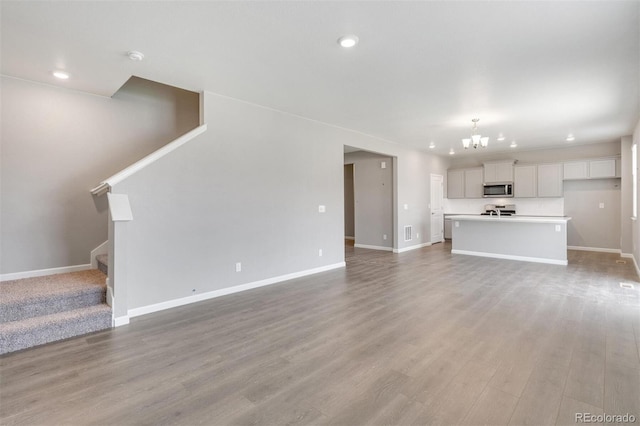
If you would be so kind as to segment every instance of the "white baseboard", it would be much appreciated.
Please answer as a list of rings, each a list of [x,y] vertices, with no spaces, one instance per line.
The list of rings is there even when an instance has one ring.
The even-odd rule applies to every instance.
[[[639,278],[640,278],[640,268],[637,261],[632,253],[623,253],[622,252],[621,257],[626,258],[630,258],[633,262],[636,272]]]
[[[553,264],[558,265],[568,265],[568,260],[560,260],[552,259],[521,256],[498,254],[493,253],[479,252],[463,250],[452,249],[451,252],[453,254],[459,254],[475,256],[494,258],[512,260],[532,262],[541,263]]]
[[[376,246],[372,245],[368,245],[360,244],[356,243],[355,245],[354,243],[354,247],[359,248],[369,249],[385,251],[393,251],[393,248],[391,247]]]
[[[355,240],[355,237],[351,236],[345,236],[344,239],[349,240]]]
[[[78,265],[45,269],[19,272],[3,274],[0,275],[0,281],[4,281],[43,276],[50,275],[73,272],[82,271],[92,269],[92,264],[85,264],[83,265]]]
[[[120,317],[114,318],[112,322],[113,322],[112,326],[115,327],[117,327],[129,324],[130,322],[130,317],[128,316],[122,316]]]
[[[393,249],[394,254],[395,253],[401,253],[430,246],[433,244],[430,242],[426,242],[428,243],[424,243],[416,245],[406,247],[399,249]]]
[[[97,263],[96,256],[109,253],[108,252],[108,241],[105,241],[97,247],[91,251],[90,256],[90,263],[92,267],[92,269],[97,269],[98,267]]]
[[[186,297],[132,309],[128,311],[128,318],[131,318],[163,310],[188,304],[206,300],[244,291],[310,275],[335,269],[345,267],[346,262],[337,263],[316,268],[279,276],[244,284]]]
[[[571,250],[586,251],[599,252],[612,253],[616,253],[620,254],[621,250],[620,249],[602,248],[592,247],[574,246],[567,246],[567,249]]]

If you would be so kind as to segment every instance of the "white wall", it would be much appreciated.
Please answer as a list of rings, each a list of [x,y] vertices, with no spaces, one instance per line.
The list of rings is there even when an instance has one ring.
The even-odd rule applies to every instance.
[[[0,273],[10,273],[90,263],[89,252],[107,239],[107,218],[105,197],[94,199],[88,191],[103,180],[198,125],[198,94],[135,78],[131,79],[112,99],[2,76],[0,80],[2,94],[1,153],[1,257]]]
[[[393,144],[362,134],[206,92],[204,99],[207,132],[114,187],[112,192],[129,194],[134,220],[121,226],[119,236],[125,240],[127,257],[117,267],[125,268],[127,284],[127,310],[137,309],[182,298],[290,274],[341,264],[344,260],[343,174],[344,166],[343,145],[397,154],[398,202],[418,206],[428,204],[428,192],[415,192],[414,180],[431,171],[445,171],[447,164],[426,154],[399,148]],[[398,226],[406,224],[407,217],[420,227],[429,221],[429,215],[414,218],[403,212]],[[234,270],[235,262],[242,262],[242,273]],[[326,213],[318,213],[319,204],[326,205]],[[116,283],[116,300],[120,283]],[[323,257],[317,256],[322,247]]]
[[[620,155],[620,141],[610,142],[576,146],[571,146],[568,143],[562,148],[525,151],[514,150],[500,153],[489,154],[485,154],[481,151],[474,154],[452,158],[450,168],[461,168],[482,166],[485,162],[492,161],[508,160],[517,161],[521,164],[531,164],[555,162],[559,162],[576,159],[603,157]]]
[[[636,266],[637,269],[640,265],[640,218],[635,219],[637,220],[632,221],[631,231],[632,239],[632,252],[635,260]],[[637,154],[637,160],[636,164],[640,166],[640,119],[635,127],[633,135],[633,143],[638,145]],[[640,170],[636,170],[636,178],[638,182],[637,187],[637,199],[640,200]]]

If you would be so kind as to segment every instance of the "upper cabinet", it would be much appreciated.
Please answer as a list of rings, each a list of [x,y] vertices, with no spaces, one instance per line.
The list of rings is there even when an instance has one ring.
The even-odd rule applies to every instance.
[[[452,170],[447,171],[447,198],[451,199],[472,198],[482,198],[483,194],[483,169],[480,167],[477,168]]]
[[[567,162],[563,164],[563,172],[564,180],[581,179],[588,179],[588,161],[573,161],[571,162]]]
[[[514,168],[514,197],[519,198],[533,198],[537,197],[537,188],[538,184],[537,179],[537,165],[516,165]]]
[[[593,160],[589,161],[589,178],[603,178],[616,177],[616,159],[602,159],[600,160]]]
[[[537,167],[537,197],[563,197],[563,164],[559,163],[555,164],[539,164]]]
[[[513,161],[507,162],[500,162],[484,163],[484,183],[510,182],[514,182],[514,178]]]
[[[473,169],[465,169],[465,198],[483,198],[483,168],[475,168]]]
[[[607,178],[612,178],[619,177],[619,166],[617,158],[603,158],[601,159],[596,159],[576,161],[566,162],[563,164],[564,180],[590,179]]]
[[[449,170],[447,174],[447,198],[452,199],[460,199],[465,197],[465,187],[464,189],[465,181],[464,170]]]

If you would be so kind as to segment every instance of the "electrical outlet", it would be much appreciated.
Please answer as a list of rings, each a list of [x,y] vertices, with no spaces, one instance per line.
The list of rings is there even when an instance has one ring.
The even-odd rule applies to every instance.
[[[606,208],[605,207],[605,204],[602,202],[599,203],[599,208],[602,209]]]
[[[408,204],[404,204],[404,210],[408,210],[409,209],[409,205]]]
[[[326,212],[326,208],[325,205],[319,205],[318,209],[319,213],[323,213]]]
[[[235,265],[235,271],[237,272],[241,272],[242,268],[241,262],[237,262]]]
[[[321,257],[323,256],[323,251],[324,250],[320,249],[318,251],[318,256]]]
[[[557,232],[561,232],[561,225],[557,224],[556,226],[555,224],[555,231]]]
[[[382,169],[386,169],[386,162],[382,161],[384,162],[381,162],[381,167]]]
[[[383,240],[387,240],[387,234],[383,234]]]
[[[459,221],[455,221],[455,226],[456,228],[460,226],[459,223]]]
[[[420,234],[418,233],[416,233],[416,239],[419,239],[420,238]]]

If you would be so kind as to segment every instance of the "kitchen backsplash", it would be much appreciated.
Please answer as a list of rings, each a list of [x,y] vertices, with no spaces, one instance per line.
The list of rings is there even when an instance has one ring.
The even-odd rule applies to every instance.
[[[508,204],[516,204],[516,211],[518,215],[537,216],[564,216],[564,198],[489,198],[487,199],[444,199],[444,205],[445,213],[462,214],[479,214],[485,211],[484,205],[489,204],[495,204],[499,205]]]

